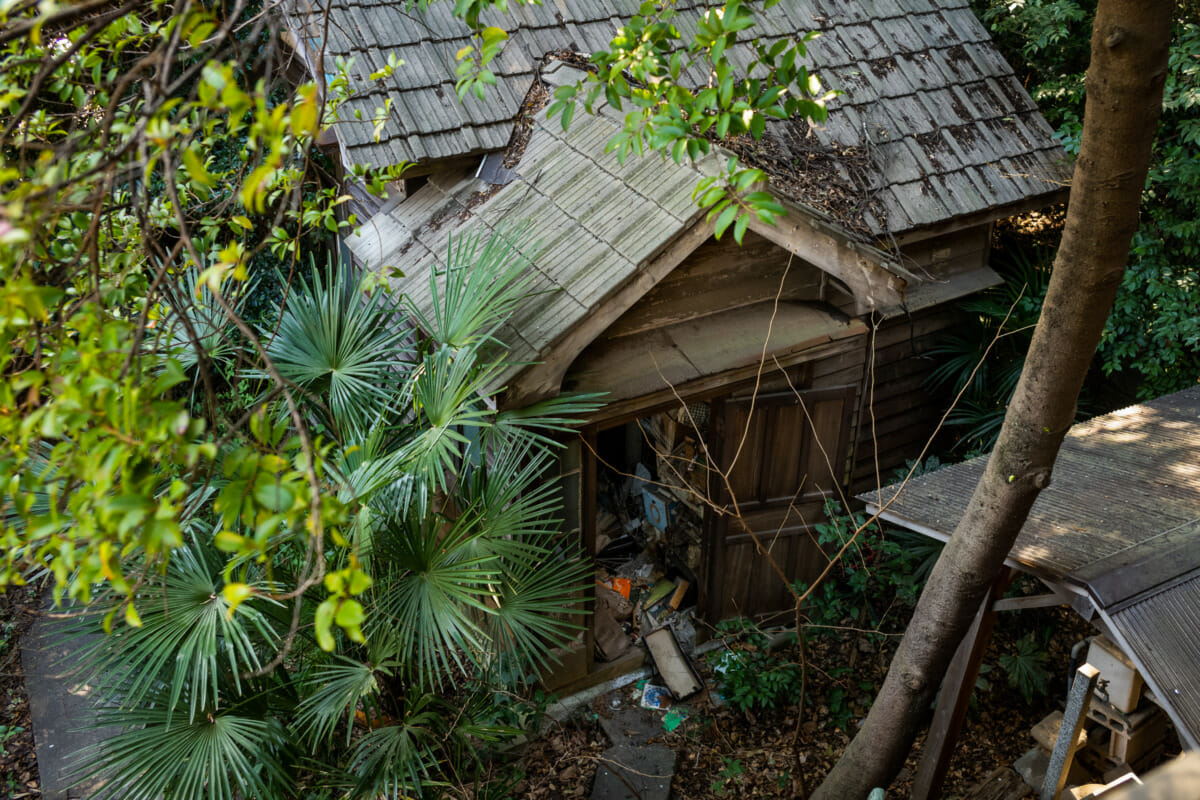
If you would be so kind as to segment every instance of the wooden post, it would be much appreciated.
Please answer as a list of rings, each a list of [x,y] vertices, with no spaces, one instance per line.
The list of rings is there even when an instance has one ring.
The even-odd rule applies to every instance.
[[[963,724],[985,651],[989,643],[996,614],[993,605],[1002,595],[1017,574],[1012,568],[1005,568],[990,589],[976,614],[971,626],[957,650],[944,679],[911,793],[912,800],[932,800],[939,797],[959,733]]]
[[[592,577],[586,582],[585,593],[585,608],[587,612],[587,623],[585,632],[586,666],[589,674],[595,665],[595,626],[593,613],[595,600],[594,561],[596,555],[597,469],[596,449],[597,445],[597,429],[593,424],[580,432],[581,456],[581,469],[580,530],[585,553],[593,567]]]
[[[1079,667],[1072,685],[1055,745],[1045,777],[1040,800],[1056,800],[1065,786],[1079,737],[1100,672],[1090,664],[1086,663]]]

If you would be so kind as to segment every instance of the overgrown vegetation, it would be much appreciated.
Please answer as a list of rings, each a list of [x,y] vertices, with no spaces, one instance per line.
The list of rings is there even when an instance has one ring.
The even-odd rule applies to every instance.
[[[518,232],[452,244],[431,311],[385,293],[386,274],[361,276],[326,259],[334,236],[354,226],[314,144],[347,95],[349,64],[327,64],[324,85],[290,82],[274,6],[129,1],[109,6],[7,5],[0,9],[0,46],[6,66],[0,81],[0,268],[1,478],[5,479],[2,586],[48,574],[57,598],[77,600],[109,635],[88,659],[115,731],[88,760],[118,771],[107,792],[120,797],[404,796],[488,790],[488,748],[537,715],[519,693],[573,634],[574,591],[583,578],[578,554],[559,538],[553,489],[554,441],[590,405],[567,398],[517,412],[498,412],[490,398],[506,365],[497,331],[526,290]],[[797,61],[802,41],[760,52],[771,78],[744,82],[724,56],[752,15],[738,2],[706,14],[689,56],[721,74],[721,87],[697,97],[719,130],[761,134],[766,116],[823,113],[824,91]],[[707,132],[670,126],[679,97],[670,4],[647,4],[597,63],[603,82],[648,113],[624,144],[693,158],[708,150]],[[772,218],[769,197],[740,194],[762,175],[728,163],[726,174],[697,193],[719,228],[742,235],[750,213]],[[460,91],[483,90],[504,32],[479,24],[480,13],[501,3],[475,0],[454,6],[479,45],[461,52]],[[649,81],[629,89],[623,74],[635,50],[631,30],[653,30],[660,45],[636,57]],[[375,189],[402,174],[403,164],[349,170]],[[373,117],[377,137],[389,121],[386,104]],[[404,66],[391,58],[372,81]]]
[[[588,406],[569,398],[517,415],[488,409],[477,393],[498,368],[486,355],[495,347],[490,334],[506,312],[501,296],[520,287],[524,265],[513,240],[460,241],[449,253],[450,268],[438,279],[444,320],[458,313],[468,322],[454,328],[455,345],[408,329],[385,291],[365,296],[353,269],[315,270],[292,286],[268,348],[276,369],[294,386],[302,417],[327,434],[322,482],[344,508],[325,548],[323,579],[298,594],[315,558],[305,538],[289,531],[281,514],[297,500],[271,463],[291,436],[290,419],[262,399],[249,424],[250,439],[234,447],[233,467],[206,485],[215,515],[197,511],[161,577],[138,589],[138,625],[118,627],[86,658],[96,692],[109,703],[103,720],[122,728],[89,756],[91,768],[115,771],[106,796],[133,798],[168,796],[233,798],[250,788],[257,797],[398,795],[475,782],[488,774],[488,746],[520,731],[517,708],[495,705],[496,694],[518,691],[548,665],[548,649],[566,644],[572,634],[570,594],[582,584],[585,564],[557,532],[555,485],[544,480],[553,458],[547,433],[563,428],[572,412]],[[248,495],[265,517],[254,531],[239,524]]]
[[[944,424],[957,437],[950,452],[959,458],[988,452],[996,440],[1009,402],[1016,388],[1049,282],[1052,251],[1036,250],[1031,253],[1015,248],[997,256],[992,265],[1005,278],[1003,283],[959,304],[965,320],[928,352],[941,363],[929,375],[929,385],[947,390],[950,396],[959,398]]]
[[[1200,281],[1195,266],[1200,257],[1200,11],[1194,3],[1179,3],[1176,11],[1161,119],[1142,202],[1142,224],[1131,245],[1129,266],[1102,339],[1096,362],[1105,375],[1120,379],[1140,399],[1148,399],[1192,385],[1200,378]],[[1089,34],[1095,10],[1095,0],[975,0],[975,9],[992,31],[999,46],[1072,156],[1078,152],[1083,116],[1084,76],[1089,56]],[[999,401],[1003,387],[997,387],[990,400]]]

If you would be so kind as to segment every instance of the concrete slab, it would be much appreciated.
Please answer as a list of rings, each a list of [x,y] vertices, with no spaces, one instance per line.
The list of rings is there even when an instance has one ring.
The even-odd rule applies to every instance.
[[[618,745],[603,752],[590,800],[668,800],[677,755],[674,750],[660,745],[638,746]]]
[[[610,707],[601,711],[599,718],[600,724],[612,744],[644,745],[656,738],[661,738],[664,734],[662,722],[663,713],[642,708],[629,700],[628,693],[614,693],[614,696],[621,697],[622,705],[614,709]]]
[[[88,696],[88,689],[73,672],[73,657],[88,647],[91,637],[72,637],[73,624],[70,620],[42,616],[34,625],[21,651],[30,708],[43,800],[84,800],[103,786],[102,780],[71,786],[76,754],[102,740],[109,731],[93,727],[95,718]]]

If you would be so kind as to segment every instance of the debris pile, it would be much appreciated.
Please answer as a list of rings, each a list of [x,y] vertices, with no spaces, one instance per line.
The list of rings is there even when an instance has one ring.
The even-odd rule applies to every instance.
[[[707,425],[708,405],[696,404],[638,420],[610,434],[608,457],[600,459],[605,467],[597,477],[596,552],[596,656],[604,662],[619,658],[657,629],[670,628],[687,654],[695,648],[695,631],[692,624],[702,552],[704,507],[708,493],[707,455],[700,432]]]

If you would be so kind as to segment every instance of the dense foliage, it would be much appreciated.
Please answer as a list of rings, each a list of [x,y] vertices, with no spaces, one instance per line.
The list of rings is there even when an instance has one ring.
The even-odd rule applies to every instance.
[[[0,336],[4,567],[0,584],[18,584],[49,572],[55,591],[88,606],[80,624],[110,631],[87,660],[115,733],[86,758],[93,768],[115,768],[107,795],[121,798],[331,795],[402,796],[442,782],[469,782],[491,743],[520,723],[519,705],[493,703],[494,695],[524,686],[573,635],[582,561],[558,531],[553,438],[589,404],[569,397],[517,412],[500,412],[488,400],[505,354],[494,334],[526,287],[522,231],[453,242],[435,283],[444,304],[414,330],[399,298],[326,258],[330,235],[346,227],[335,190],[322,183],[313,138],[336,114],[339,78],[326,89],[282,81],[278,31],[270,18],[243,7],[131,3],[119,6],[8,7],[0,32],[5,62],[3,95]]]
[[[430,316],[387,291],[383,275],[362,275],[330,258],[334,236],[354,226],[314,144],[347,93],[348,64],[329,64],[324,86],[284,78],[289,54],[270,5],[128,0],[70,5],[0,4],[0,274],[0,427],[4,557],[0,587],[48,574],[57,596],[87,607],[81,623],[110,631],[88,659],[114,732],[87,760],[116,772],[107,792],[122,797],[406,796],[466,785],[485,772],[488,747],[523,723],[528,709],[515,695],[573,635],[582,562],[558,531],[554,447],[591,401],[567,397],[519,411],[498,411],[491,400],[506,354],[495,334],[526,290],[523,231],[453,242],[435,282],[440,305]],[[689,125],[672,129],[659,118],[681,97],[670,3],[644,6],[586,80],[645,110],[635,137],[612,146],[695,157],[708,150],[711,132]],[[770,76],[752,82],[735,77],[724,54],[747,26],[751,13],[736,2],[703,18],[701,39],[684,51],[721,75],[720,89],[692,97],[716,131],[761,134],[765,116],[822,112],[820,86],[796,61],[802,41],[761,51]],[[748,188],[763,176],[732,163],[697,195],[719,227],[741,235],[749,212],[770,219],[775,207]],[[504,33],[479,23],[479,13],[504,1],[455,4],[479,46],[459,53],[461,91],[483,90]],[[400,174],[404,164],[350,170],[376,188]],[[646,72],[643,86],[625,82],[630,61]],[[654,46],[645,49],[628,32],[651,30]],[[377,135],[389,123],[386,106],[375,115]],[[375,80],[405,66],[390,58]]]
[[[1100,367],[1109,375],[1124,373],[1143,400],[1195,384],[1200,375],[1200,277],[1195,266],[1200,259],[1200,7],[1185,1],[1177,6],[1160,126],[1142,204],[1142,224],[1132,243],[1129,267],[1102,339],[1099,353]],[[1089,56],[1089,34],[1095,10],[1094,0],[978,0],[976,8],[1069,153],[1077,154],[1083,119],[1084,75]]]

